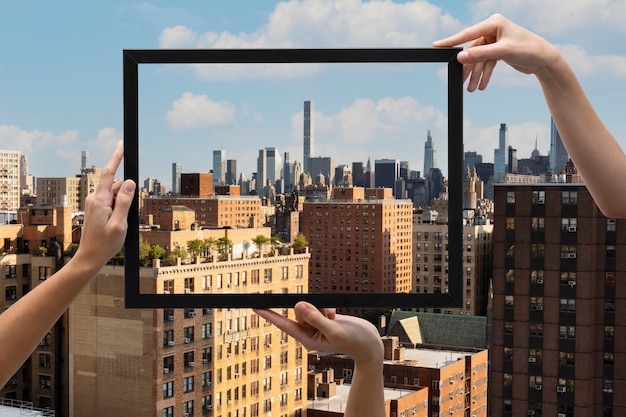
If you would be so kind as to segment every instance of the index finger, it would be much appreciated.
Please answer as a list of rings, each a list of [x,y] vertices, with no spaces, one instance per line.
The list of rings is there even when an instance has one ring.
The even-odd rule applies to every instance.
[[[99,183],[97,189],[103,189],[107,191],[110,191],[114,181],[115,173],[116,173],[124,154],[123,142],[119,141],[111,157],[106,166],[102,169]]]
[[[484,36],[495,36],[498,30],[498,23],[494,21],[494,17],[493,17],[463,29],[455,34],[443,39],[433,42],[433,46],[438,47],[450,47],[466,43],[480,38]]]

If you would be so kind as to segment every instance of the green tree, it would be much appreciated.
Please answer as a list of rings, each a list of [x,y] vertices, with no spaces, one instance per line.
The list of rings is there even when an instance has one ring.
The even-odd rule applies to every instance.
[[[178,247],[180,248],[176,248],[173,252],[174,256],[178,258],[184,259],[188,257],[188,253],[186,249],[182,248]]]
[[[200,239],[196,239],[188,241],[187,242],[187,247],[192,256],[197,256],[201,255],[204,251],[205,247],[204,241]]]
[[[146,266],[149,264],[150,260],[150,253],[151,247],[149,243],[141,236],[140,235],[139,250],[139,261],[142,266]]]
[[[309,244],[304,234],[300,233],[298,233],[295,237],[293,243],[294,252],[297,253],[302,253],[306,250],[305,249]]]
[[[161,259],[166,252],[164,248],[157,244],[157,245],[152,246],[149,252],[149,257],[151,260],[154,259]]]
[[[227,237],[222,237],[217,240],[217,248],[220,255],[223,260],[227,259],[227,257],[230,252],[230,250],[232,246],[232,241]]]
[[[204,249],[209,257],[212,256],[213,251],[216,249],[217,243],[216,239],[212,237],[209,237],[204,239],[203,243],[204,245]]]
[[[267,236],[260,234],[253,238],[252,241],[257,247],[259,254],[264,252],[265,251],[265,247],[266,245],[270,240]]]

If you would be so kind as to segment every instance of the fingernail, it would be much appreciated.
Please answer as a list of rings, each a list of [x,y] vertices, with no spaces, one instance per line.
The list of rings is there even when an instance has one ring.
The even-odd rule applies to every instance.
[[[468,58],[468,54],[467,51],[462,51],[457,54],[457,60],[460,62],[467,59]]]
[[[133,181],[126,181],[123,186],[124,191],[131,193],[134,192],[135,188],[135,185]]]

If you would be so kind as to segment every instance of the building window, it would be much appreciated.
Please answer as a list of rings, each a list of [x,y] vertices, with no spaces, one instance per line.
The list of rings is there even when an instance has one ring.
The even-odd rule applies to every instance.
[[[559,337],[563,339],[574,339],[575,337],[575,326],[559,326]]]
[[[577,230],[577,218],[562,218],[561,221],[561,230],[567,232],[576,232]]]
[[[183,382],[183,392],[185,393],[192,392],[194,389],[194,376],[187,376],[189,377],[184,377]]]
[[[512,308],[514,304],[514,296],[510,295],[506,295],[505,298],[505,308]]]
[[[565,205],[573,205],[577,204],[577,191],[562,191],[562,204]]]
[[[173,381],[163,382],[163,399],[165,399],[173,397],[174,386],[174,382]]]
[[[506,194],[506,203],[509,204],[515,204],[515,191],[507,191]]]
[[[50,267],[42,266],[40,266],[39,269],[39,280],[46,280],[50,275]]]
[[[536,310],[540,311],[543,310],[543,297],[539,297],[531,296],[530,299],[530,309],[532,310]]]
[[[606,339],[610,339],[614,338],[614,326],[610,325],[608,326],[604,326],[604,338]]]
[[[531,222],[531,226],[532,230],[544,230],[545,226],[545,218],[543,217],[532,217]]]
[[[506,225],[506,230],[514,230],[515,228],[515,218],[513,217],[507,217],[505,221]]]
[[[544,271],[542,270],[531,270],[531,283],[540,285],[544,283]]]
[[[575,356],[573,352],[559,352],[559,364],[562,365],[574,365]]]
[[[531,322],[529,323],[529,327],[530,335],[533,336],[543,336],[543,323],[537,322]]]
[[[565,312],[571,312],[576,310],[576,300],[574,299],[560,299],[560,311]]]
[[[531,257],[536,258],[540,258],[544,257],[544,253],[545,249],[544,244],[531,244]]]
[[[531,203],[534,204],[545,204],[545,191],[532,191],[531,199]]]

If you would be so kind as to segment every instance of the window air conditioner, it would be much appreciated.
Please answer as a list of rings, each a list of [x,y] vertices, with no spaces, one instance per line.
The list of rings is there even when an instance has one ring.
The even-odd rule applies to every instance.
[[[174,321],[174,315],[170,315],[169,317],[168,315],[168,321]]]
[[[539,311],[543,310],[543,305],[537,305],[536,308],[536,310],[540,310]]]
[[[566,417],[566,414],[564,413],[559,413],[558,412],[557,417]]]
[[[534,384],[534,389],[537,390],[542,390],[542,385],[540,384],[536,384],[535,386]]]
[[[169,346],[171,347],[175,345],[175,342],[173,340],[169,340],[171,341],[168,341],[168,346]]]
[[[568,285],[572,287],[576,285],[576,281],[570,280],[569,282],[568,280]]]
[[[191,342],[190,338],[184,338],[184,343],[188,344],[189,343]]]
[[[569,226],[568,229],[569,232],[576,232],[577,230],[577,226],[575,225],[571,225],[573,226]]]
[[[528,360],[529,363],[534,363],[536,362],[536,358],[534,357],[529,357]]]
[[[189,317],[194,318],[192,317],[196,317],[196,313],[194,312],[189,312]]]
[[[557,386],[557,392],[561,393],[565,393],[566,391],[566,387],[564,386]]]
[[[213,406],[211,405],[206,405],[206,410],[207,410],[211,411],[213,408]]]
[[[545,203],[545,199],[543,198],[539,198],[537,201],[538,204],[543,204]]]
[[[169,368],[164,368],[163,371],[164,374],[168,374],[169,372]]]
[[[208,363],[208,359],[204,359],[202,360],[203,364],[207,364]]]
[[[195,362],[189,362],[188,365],[190,367],[195,367]]]
[[[534,416],[535,414],[535,410],[528,410],[527,413],[528,416]]]
[[[568,256],[566,257],[571,258],[575,258],[577,257],[576,253],[569,253],[567,254]]]
[[[537,284],[543,284],[544,282],[544,280],[542,279],[537,279]]]

